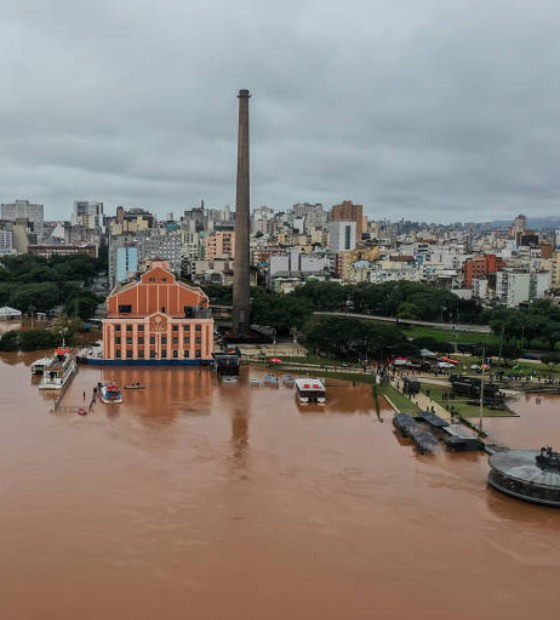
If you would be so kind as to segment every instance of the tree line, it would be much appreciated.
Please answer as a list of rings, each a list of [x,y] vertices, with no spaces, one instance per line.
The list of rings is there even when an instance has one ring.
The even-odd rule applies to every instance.
[[[439,322],[481,324],[490,325],[494,333],[502,339],[502,347],[529,346],[532,339],[547,343],[552,351],[560,341],[560,308],[549,300],[536,300],[526,310],[510,309],[499,307],[492,309],[482,308],[476,301],[460,299],[450,291],[437,289],[415,282],[362,283],[344,286],[335,282],[310,281],[288,294],[269,292],[260,287],[252,287],[252,320],[255,324],[271,326],[280,334],[288,334],[291,328],[303,329],[314,311],[345,311],[405,319],[415,319]],[[232,305],[232,288],[213,284],[203,287],[213,303]]]
[[[105,258],[94,259],[84,253],[66,257],[56,256],[49,259],[28,254],[13,257],[9,256],[3,257],[0,269],[0,306],[6,305],[24,312],[48,312],[57,306],[64,306],[64,312],[72,316],[76,315],[86,319],[91,317],[97,305],[104,300],[89,290],[96,274],[106,269]]]

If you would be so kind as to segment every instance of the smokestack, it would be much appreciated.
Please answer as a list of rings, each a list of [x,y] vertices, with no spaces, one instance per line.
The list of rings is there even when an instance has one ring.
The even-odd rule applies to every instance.
[[[237,181],[236,201],[235,248],[233,297],[233,331],[235,337],[245,336],[249,333],[250,319],[250,186],[249,155],[249,99],[251,95],[247,89],[239,90],[239,119],[238,142]]]

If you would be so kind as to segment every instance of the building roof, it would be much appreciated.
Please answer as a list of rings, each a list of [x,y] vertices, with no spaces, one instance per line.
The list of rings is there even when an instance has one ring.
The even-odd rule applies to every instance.
[[[488,461],[492,469],[509,478],[525,483],[539,485],[547,487],[560,488],[560,471],[554,468],[540,467],[537,462],[536,458],[542,452],[535,450],[511,450],[493,454]]]
[[[21,316],[22,312],[16,309],[6,306],[0,308],[0,316]]]
[[[417,418],[425,422],[431,426],[435,428],[441,428],[448,427],[449,423],[435,414],[430,412],[422,412],[417,414]]]

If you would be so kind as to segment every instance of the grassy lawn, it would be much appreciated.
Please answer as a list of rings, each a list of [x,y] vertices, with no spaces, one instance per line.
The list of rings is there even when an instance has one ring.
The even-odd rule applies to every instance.
[[[443,393],[451,394],[451,386],[434,385],[426,383],[421,383],[421,390],[425,395],[429,389],[431,398],[444,407],[453,405],[455,411],[456,411],[466,418],[477,418],[479,415],[479,405],[468,405],[466,400],[471,400],[464,396],[454,400],[448,401],[443,401]],[[503,410],[493,410],[485,406],[483,412],[483,417],[496,417],[512,414],[506,405]]]
[[[379,393],[383,396],[388,396],[392,402],[398,409],[400,412],[415,415],[420,409],[409,399],[398,391],[397,389],[387,382],[383,382],[379,387]]]

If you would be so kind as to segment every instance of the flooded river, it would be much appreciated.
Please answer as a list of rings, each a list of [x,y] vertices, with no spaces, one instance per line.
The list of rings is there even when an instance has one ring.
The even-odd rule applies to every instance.
[[[97,404],[86,418],[70,412],[51,413],[52,400],[32,385],[28,364],[38,356],[3,355],[0,359],[0,618],[13,619],[245,619],[325,620],[386,618],[524,618],[556,612],[556,578],[560,561],[560,512],[514,501],[486,488],[487,458],[481,454],[420,456],[395,436],[386,404],[378,422],[369,386],[328,385],[325,409],[298,408],[292,388],[249,387],[248,377],[262,372],[245,368],[239,385],[220,385],[207,369],[81,369],[63,403],[80,407],[100,379],[115,379],[121,386],[136,380],[146,384],[146,390],[123,391],[125,403],[115,406]],[[520,417],[488,422],[490,433],[517,447],[560,446],[560,401],[549,397],[537,405],[533,395],[513,404]]]

